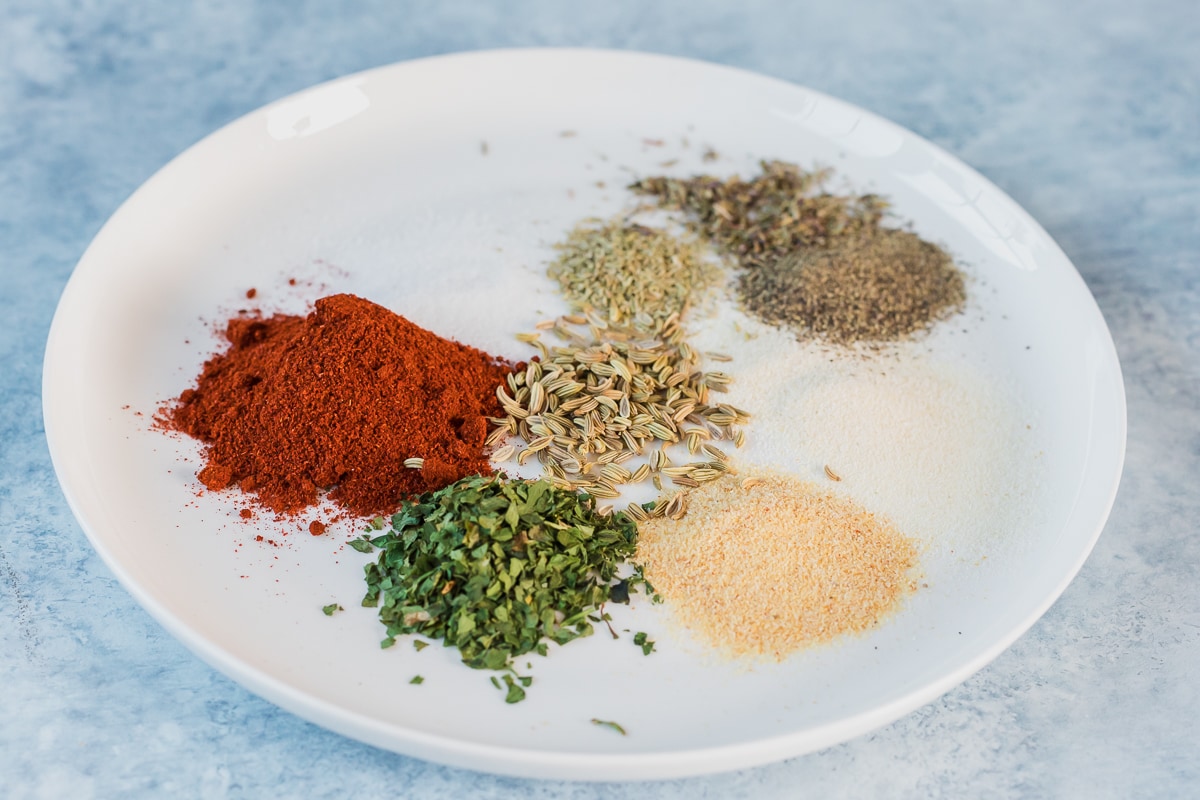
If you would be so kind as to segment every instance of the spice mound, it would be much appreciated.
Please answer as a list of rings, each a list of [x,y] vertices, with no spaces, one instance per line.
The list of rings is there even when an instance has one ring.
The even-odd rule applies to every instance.
[[[827,171],[806,172],[793,164],[763,161],[761,173],[749,180],[697,176],[689,179],[650,177],[632,184],[632,191],[652,198],[660,207],[683,213],[688,226],[739,267],[738,296],[747,312],[772,325],[789,328],[799,335],[816,337],[836,345],[874,345],[906,339],[963,310],[966,299],[965,279],[946,252],[912,233],[882,226],[887,203],[876,195],[833,195],[823,188],[831,173]]]
[[[205,465],[199,472],[200,481],[211,491],[237,486],[277,513],[293,514],[319,502],[322,493],[354,515],[369,516],[393,511],[406,496],[445,486],[467,475],[489,472],[485,443],[489,417],[502,413],[494,392],[512,367],[477,349],[441,338],[380,306],[353,295],[341,294],[317,300],[310,315],[238,316],[228,321],[225,333],[230,347],[206,362],[196,384],[160,413],[161,421],[205,443]]]
[[[763,161],[759,175],[745,181],[736,176],[723,180],[706,174],[690,178],[650,177],[634,182],[629,188],[634,192],[654,199],[660,207],[684,212],[691,228],[722,252],[734,258],[741,268],[753,269],[802,248],[835,246],[838,242],[858,237],[877,228],[887,208],[887,202],[875,195],[834,195],[824,190],[824,185],[832,174],[829,170],[807,171],[793,164],[779,161]]]
[[[391,646],[398,635],[415,633],[443,639],[446,645],[457,647],[467,666],[497,670],[510,668],[514,657],[533,651],[546,654],[548,640],[561,644],[592,633],[599,607],[614,598],[614,589],[628,590],[628,582],[614,583],[617,567],[635,550],[636,524],[624,514],[599,515],[590,496],[554,487],[547,480],[520,481],[474,476],[406,502],[383,534],[353,542],[357,550],[380,549],[378,561],[365,567],[368,590],[362,605],[377,608],[388,633],[383,646]],[[626,590],[617,601],[628,601]]]
[[[683,494],[686,514],[679,518],[660,518],[640,523],[637,557],[648,582],[670,602],[680,623],[728,655],[783,658],[797,649],[830,641],[839,635],[865,631],[896,609],[903,598],[915,590],[916,545],[886,521],[848,500],[790,476],[762,475],[741,479],[729,476]]]
[[[682,241],[664,231],[640,225],[614,221],[598,227],[578,226],[560,247],[560,255],[548,270],[549,276],[558,282],[564,296],[580,309],[594,309],[606,315],[609,322],[620,324],[639,322],[652,326],[662,324],[673,315],[681,315],[721,279],[717,265],[706,262],[695,243]]]
[[[541,354],[521,371],[511,373],[497,395],[506,415],[488,437],[496,445],[515,434],[525,445],[516,455],[519,465],[535,456],[546,468],[546,474],[556,486],[586,491],[595,498],[619,498],[618,486],[651,478],[660,489],[662,473],[678,485],[694,486],[727,472],[727,455],[709,440],[729,438],[740,447],[740,426],[750,419],[746,412],[709,396],[725,391],[731,377],[721,371],[701,372],[701,354],[688,344],[677,316],[673,315],[656,331],[609,324],[598,318],[564,317],[554,322],[548,332],[564,341],[562,345],[548,346],[536,334],[524,336]],[[689,453],[713,460],[672,467],[666,448],[686,441]],[[622,465],[631,459],[647,454],[649,460],[631,470]],[[516,445],[505,445],[496,451],[496,458],[512,456]],[[575,329],[589,321],[586,335]]]
[[[966,296],[963,277],[943,250],[907,231],[881,228],[873,234],[851,239],[832,248],[801,250],[743,273],[738,281],[741,295],[751,309],[765,322],[816,335],[835,344],[897,340],[927,329],[934,323],[962,309]]]

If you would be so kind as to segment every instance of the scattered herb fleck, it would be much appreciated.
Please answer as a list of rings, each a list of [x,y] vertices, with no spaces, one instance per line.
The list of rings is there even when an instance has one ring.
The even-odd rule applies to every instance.
[[[643,632],[639,632],[634,635],[633,641],[635,645],[641,647],[644,655],[648,655],[655,650],[655,641],[649,638],[647,633]]]
[[[369,539],[364,537],[349,541],[349,546],[357,551],[367,553],[373,552],[374,548]]]
[[[503,676],[503,683],[507,688],[507,692],[505,698],[505,703],[512,704],[525,699],[526,695],[524,688],[515,681],[511,675],[507,674]]]
[[[342,606],[336,603],[330,604],[322,607],[322,612],[327,616],[332,616],[335,612],[345,610]]]
[[[591,723],[598,726],[611,729],[617,732],[623,736],[627,736],[627,731],[619,724],[613,721],[602,720],[596,718],[592,718]]]
[[[417,639],[413,639],[413,646],[415,651],[419,652],[429,646],[429,642],[423,640]]]
[[[408,683],[418,685],[424,683],[424,677],[418,674],[413,676],[413,678]]]

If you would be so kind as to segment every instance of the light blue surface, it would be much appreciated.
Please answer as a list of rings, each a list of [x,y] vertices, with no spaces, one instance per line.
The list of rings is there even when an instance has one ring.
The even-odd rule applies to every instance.
[[[0,797],[568,797],[684,798],[1013,796],[1180,797],[1200,794],[1200,269],[1200,20],[1192,2],[1084,2],[864,3],[702,2],[551,4],[207,2],[183,3],[7,0],[0,13]],[[947,148],[1007,191],[1049,230],[1079,268],[1109,322],[1125,372],[1130,414],[1126,473],[1109,525],[1079,576],[1042,620],[994,663],[941,699],[874,734],[811,756],[733,774],[641,785],[528,782],[445,768],[373,749],[312,726],[246,692],[197,660],[141,611],[94,554],[66,506],[49,463],[40,411],[40,363],[55,303],[78,257],[110,213],[155,170],[209,131],[271,100],[325,79],[398,60],[466,49],[533,45],[585,45],[671,53],[741,66],[819,89],[881,114]]]

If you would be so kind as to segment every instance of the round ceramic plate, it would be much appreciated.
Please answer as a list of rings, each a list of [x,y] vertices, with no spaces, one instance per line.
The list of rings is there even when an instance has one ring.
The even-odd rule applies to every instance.
[[[202,140],[158,172],[115,213],[85,253],[62,296],[46,349],[44,420],[53,460],[68,501],[95,549],[140,604],[202,659],[256,693],[313,722],[383,748],[458,766],[528,776],[597,779],[668,777],[745,767],[816,750],[880,727],[942,694],[988,663],[1035,622],[1074,577],[1101,531],[1115,494],[1125,450],[1125,408],[1119,366],[1105,322],[1075,268],[1033,219],[987,180],[920,137],[853,106],[789,83],[710,64],[637,54],[557,49],[461,54],[389,66],[324,84],[255,111]],[[947,247],[972,278],[969,312],[921,345],[927,358],[965,364],[1005,391],[1015,418],[1027,423],[1029,458],[1014,456],[1005,473],[1023,480],[1017,516],[975,497],[951,498],[966,508],[991,508],[982,539],[956,529],[924,531],[923,588],[875,630],[770,663],[723,661],[672,624],[668,609],[637,601],[615,612],[618,631],[650,631],[659,646],[649,657],[628,641],[597,634],[517,665],[535,679],[525,702],[508,706],[484,674],[466,668],[446,648],[378,647],[383,632],[371,609],[361,608],[363,555],[346,546],[356,527],[346,522],[318,537],[261,513],[245,522],[237,494],[199,492],[197,444],[153,428],[154,410],[192,384],[204,359],[219,349],[219,324],[242,307],[299,312],[320,295],[347,290],[379,302],[438,333],[514,359],[529,355],[513,335],[565,307],[544,273],[555,242],[584,217],[613,215],[632,204],[625,186],[639,174],[751,174],[761,158],[833,167],[834,187],[886,194],[899,221]],[[755,419],[747,439],[771,439]],[[333,602],[347,609],[328,617],[320,609]],[[591,720],[617,721],[626,735]]]

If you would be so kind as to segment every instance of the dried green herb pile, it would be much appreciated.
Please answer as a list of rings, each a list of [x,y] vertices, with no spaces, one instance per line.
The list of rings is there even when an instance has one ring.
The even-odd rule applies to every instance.
[[[746,310],[765,321],[838,344],[875,343],[903,339],[960,310],[967,296],[962,274],[944,252],[917,236],[881,226],[888,203],[876,195],[834,195],[823,188],[831,174],[827,171],[805,171],[792,164],[770,160],[761,164],[761,173],[749,180],[703,176],[688,178],[650,177],[631,184],[632,191],[653,198],[661,207],[682,212],[689,226],[740,267],[738,293]]]
[[[608,321],[617,324],[661,325],[669,316],[681,314],[719,280],[721,273],[716,265],[705,261],[696,243],[683,241],[666,231],[617,220],[597,226],[582,225],[573,230],[559,248],[559,257],[549,266],[548,275],[559,283],[563,295],[580,310],[596,310],[605,315]]]
[[[617,566],[635,551],[636,525],[626,514],[599,515],[590,496],[558,488],[543,479],[529,482],[476,475],[405,503],[382,534],[354,541],[356,549],[379,552],[377,561],[365,567],[368,589],[362,605],[377,608],[387,633],[382,646],[389,647],[402,634],[423,634],[460,649],[463,662],[476,669],[509,670],[515,657],[534,651],[545,656],[548,640],[561,644],[593,633],[592,623],[603,620],[597,610],[608,601],[628,601],[629,582],[616,582]],[[522,698],[524,691],[506,674],[510,703]],[[528,686],[528,677],[517,680]]]
[[[710,176],[698,176],[686,179],[653,176],[636,182],[629,188],[636,193],[653,197],[662,207],[685,212],[690,226],[723,253],[733,256],[742,268],[753,268],[773,261],[803,247],[827,247],[878,227],[887,208],[887,202],[875,195],[841,196],[822,191],[831,174],[829,170],[806,171],[793,164],[777,161],[763,161],[759,175],[747,181],[735,176],[726,180]]]
[[[661,474],[680,486],[696,486],[727,472],[727,456],[714,442],[725,438],[741,445],[740,426],[750,418],[744,410],[716,401],[709,395],[725,391],[730,379],[724,372],[700,370],[701,354],[688,344],[676,313],[654,330],[610,324],[598,316],[560,318],[544,331],[559,340],[558,345],[542,342],[538,333],[521,337],[540,351],[524,370],[511,373],[497,394],[506,416],[491,419],[496,426],[487,441],[496,446],[514,434],[525,444],[516,454],[520,464],[536,456],[554,486],[585,491],[597,498],[617,498],[619,485],[653,479],[661,490]],[[708,460],[674,466],[665,448],[674,443],[686,443],[688,452]],[[513,456],[515,445],[502,445],[492,456],[501,461]],[[631,471],[623,464],[642,454],[649,458]]]

